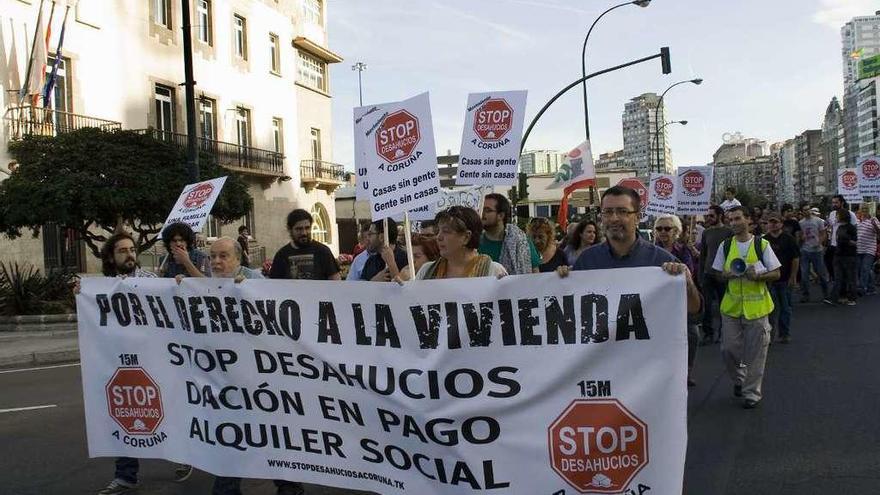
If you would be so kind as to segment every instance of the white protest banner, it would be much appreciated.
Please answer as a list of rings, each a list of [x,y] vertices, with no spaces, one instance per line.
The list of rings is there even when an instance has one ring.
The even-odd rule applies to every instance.
[[[858,164],[857,167],[858,182],[861,196],[880,197],[880,157],[874,156],[862,159]],[[858,201],[862,201],[860,197]]]
[[[180,222],[188,224],[196,232],[201,232],[207,220],[213,206],[219,196],[227,177],[221,177],[185,186],[164,224],[163,229],[170,224]]]
[[[474,186],[450,189],[442,189],[439,197],[436,203],[431,205],[426,205],[418,209],[410,211],[410,219],[414,221],[432,220],[438,212],[453,206],[465,206],[477,210],[478,215],[482,213],[478,209],[482,198],[487,194],[494,192],[494,187],[487,185]]]
[[[367,139],[365,132],[361,124],[365,116],[380,110],[378,106],[366,106],[353,108],[354,137],[356,181],[356,200],[361,201],[369,201],[370,198],[368,174],[367,155],[368,144],[365,140]]]
[[[847,202],[854,203],[860,203],[864,197],[860,187],[859,175],[856,168],[844,168],[842,169],[838,169],[838,194],[842,195]]]
[[[470,185],[474,184],[487,185],[512,185],[516,183],[526,106],[527,90],[483,93],[471,93],[468,97],[456,183],[458,185]]]
[[[676,211],[675,176],[670,174],[650,173],[650,184],[648,188],[649,197],[646,212],[650,215],[658,216],[665,215],[675,215]]]
[[[589,179],[594,179],[596,175],[591,149],[590,141],[586,141],[576,148],[568,152],[565,159],[559,168],[553,181],[546,189],[564,188],[574,183]]]
[[[377,110],[361,112],[356,108],[355,115],[362,114],[361,122],[356,124],[355,157],[363,155],[369,187],[369,197],[371,204],[371,218],[375,220],[391,217],[436,201],[440,187],[428,92],[409,99],[375,106]],[[357,136],[359,132],[364,136]]]
[[[677,167],[677,180],[675,185],[676,199],[676,215],[702,215],[708,212],[713,186],[713,171],[711,166],[692,166],[688,167]]]
[[[672,277],[658,268],[574,272],[564,280],[553,274],[382,284],[365,291],[361,285],[324,281],[186,279],[84,278],[77,303],[82,375],[89,455],[164,459],[187,464],[216,475],[301,481],[388,494],[449,494],[472,493],[535,494],[638,491],[662,494],[681,493],[686,445],[686,333],[684,277]]]

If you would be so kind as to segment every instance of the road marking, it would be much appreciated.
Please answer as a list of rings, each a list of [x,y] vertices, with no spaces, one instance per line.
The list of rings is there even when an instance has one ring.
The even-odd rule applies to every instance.
[[[51,405],[46,405],[26,407],[6,409],[0,409],[0,414],[7,413],[25,411],[54,408],[58,406],[54,404],[49,404]]]
[[[0,371],[0,374],[15,373],[21,372],[36,371],[50,369],[62,368],[69,367],[80,366],[80,363],[70,363],[72,364],[67,364],[50,366],[30,368],[20,369],[6,370]]]

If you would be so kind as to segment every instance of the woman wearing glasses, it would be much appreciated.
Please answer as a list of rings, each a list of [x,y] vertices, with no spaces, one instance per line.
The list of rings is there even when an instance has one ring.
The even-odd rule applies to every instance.
[[[437,261],[426,262],[417,273],[416,279],[420,280],[495,276],[499,278],[507,275],[505,268],[499,263],[495,262],[487,255],[477,253],[483,228],[481,217],[473,209],[460,206],[454,206],[438,213],[435,220],[438,228],[436,239],[440,257]]]
[[[682,224],[680,219],[673,215],[662,215],[655,220],[654,231],[655,244],[669,252],[678,259],[681,263],[685,264],[692,273],[696,272],[698,264],[692,249],[686,244],[680,241],[680,236],[682,232]],[[695,382],[691,377],[691,371],[694,364],[697,346],[699,341],[699,331],[698,324],[700,318],[688,314],[688,378],[687,382],[689,387],[695,386]]]

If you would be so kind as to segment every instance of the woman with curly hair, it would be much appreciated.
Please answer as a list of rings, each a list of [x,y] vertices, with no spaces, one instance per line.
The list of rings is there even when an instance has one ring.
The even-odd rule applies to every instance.
[[[569,265],[573,265],[579,256],[588,248],[600,243],[601,241],[599,230],[597,223],[592,220],[584,219],[579,222],[576,227],[570,240],[565,247],[564,251]]]
[[[159,271],[161,276],[166,278],[189,277],[211,277],[210,258],[195,247],[196,235],[190,226],[182,222],[169,224],[162,232],[162,240],[167,253],[161,264]]]
[[[541,263],[538,270],[543,273],[548,272],[553,272],[560,266],[568,265],[567,259],[562,250],[558,249],[555,239],[555,229],[552,223],[549,219],[542,217],[534,217],[529,223],[527,231],[529,238],[541,255]]]

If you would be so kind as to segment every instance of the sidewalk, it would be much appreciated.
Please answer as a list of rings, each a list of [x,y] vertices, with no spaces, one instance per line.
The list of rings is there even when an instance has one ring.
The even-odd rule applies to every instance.
[[[79,360],[78,335],[74,322],[73,329],[64,330],[16,332],[0,332],[0,368],[26,367],[31,366],[55,364],[75,361]]]

